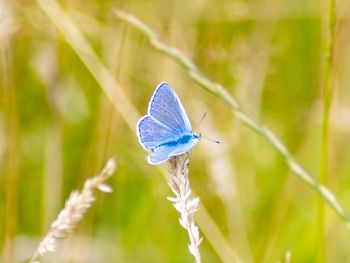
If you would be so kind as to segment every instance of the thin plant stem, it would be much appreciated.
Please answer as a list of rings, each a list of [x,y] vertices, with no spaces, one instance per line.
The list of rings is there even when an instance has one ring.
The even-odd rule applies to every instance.
[[[329,0],[327,8],[328,14],[325,18],[327,24],[324,36],[325,42],[323,51],[324,55],[322,88],[323,90],[323,113],[322,132],[321,151],[320,168],[319,179],[322,184],[327,185],[328,166],[329,126],[329,121],[332,98],[334,86],[333,80],[334,76],[334,47],[335,37],[336,17],[335,0]],[[321,199],[319,199],[318,206],[318,213],[317,220],[318,232],[319,234],[317,238],[319,243],[318,250],[319,262],[324,262],[325,241],[324,238],[324,204]]]
[[[40,258],[41,257],[48,252],[55,252],[57,248],[59,240],[66,238],[71,234],[83,218],[88,209],[91,207],[96,198],[94,192],[97,190],[108,193],[112,192],[112,188],[104,183],[114,172],[116,168],[116,163],[114,157],[108,161],[106,165],[99,174],[85,181],[83,189],[80,191],[72,191],[65,204],[65,206],[60,212],[55,221],[52,223],[48,232],[41,242],[29,263],[38,263]]]
[[[169,177],[168,183],[173,192],[176,197],[168,197],[168,200],[172,202],[175,208],[180,214],[180,225],[187,231],[190,241],[188,247],[190,252],[194,257],[196,263],[201,263],[201,258],[199,250],[199,246],[203,238],[200,237],[198,228],[195,223],[194,218],[194,213],[197,212],[199,203],[200,201],[198,197],[194,198],[192,196],[192,191],[190,187],[190,183],[188,173],[188,167],[190,160],[190,154],[184,154],[171,158],[168,162],[170,167],[169,172],[170,176]]]
[[[238,119],[261,136],[274,148],[280,153],[288,166],[300,179],[317,192],[330,206],[341,219],[346,223],[348,228],[350,229],[350,217],[331,191],[323,185],[304,168],[296,159],[276,135],[267,127],[256,120],[243,110],[237,102],[235,98],[231,96],[225,88],[220,84],[212,81],[183,53],[178,49],[167,44],[160,40],[156,33],[148,26],[138,18],[128,13],[119,10],[115,10],[115,13],[118,18],[139,30],[147,36],[152,47],[170,57],[182,66],[187,72],[192,79],[205,89],[225,102],[231,109]]]
[[[0,47],[0,51],[1,67],[3,76],[2,83],[6,88],[3,89],[3,100],[6,112],[6,124],[8,127],[8,157],[6,158],[5,171],[3,175],[0,175],[3,179],[4,203],[5,217],[2,219],[4,223],[2,231],[3,231],[4,239],[3,250],[2,254],[4,262],[10,263],[15,262],[15,255],[16,243],[15,245],[18,212],[18,193],[19,187],[18,183],[19,179],[20,155],[19,149],[21,148],[20,144],[18,127],[17,98],[17,91],[15,83],[11,73],[12,56],[8,49],[10,42],[3,47]]]

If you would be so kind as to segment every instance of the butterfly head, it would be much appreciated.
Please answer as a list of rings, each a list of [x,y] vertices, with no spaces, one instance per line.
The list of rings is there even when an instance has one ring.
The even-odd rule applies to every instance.
[[[193,133],[193,137],[196,139],[200,140],[202,135],[200,134],[202,133]]]

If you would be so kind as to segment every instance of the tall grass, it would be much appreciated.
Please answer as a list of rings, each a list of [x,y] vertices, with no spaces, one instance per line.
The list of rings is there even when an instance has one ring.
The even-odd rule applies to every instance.
[[[194,127],[205,111],[209,118],[202,123],[199,132],[222,143],[216,146],[203,139],[191,154],[190,177],[192,194],[201,198],[194,216],[199,235],[203,239],[198,248],[202,262],[350,262],[349,234],[344,225],[348,223],[350,154],[349,86],[350,80],[347,70],[350,66],[348,3],[344,0],[337,1],[337,31],[332,33],[333,21],[317,2],[268,0],[256,1],[173,1],[167,0],[131,1],[72,1],[39,0],[35,1],[0,1],[0,249],[3,262],[27,262],[64,204],[72,189],[79,189],[91,174],[98,170],[107,156],[118,155],[118,175],[111,178],[110,183],[115,192],[107,197],[102,194],[71,237],[64,241],[55,253],[47,253],[41,260],[45,262],[191,262],[195,260],[186,245],[192,240],[179,224],[179,214],[165,199],[174,194],[166,183],[169,173],[163,166],[156,167],[146,164],[146,154],[139,146],[134,129],[141,112],[145,111],[155,85],[163,80],[169,82],[179,95]],[[322,55],[329,47],[324,36],[334,34],[333,61],[328,69],[331,57]],[[116,16],[115,9],[124,10]],[[321,34],[322,22],[326,30]]]
[[[329,154],[329,121],[334,85],[335,81],[334,57],[335,34],[336,24],[336,6],[334,0],[329,0],[327,7],[328,15],[323,16],[326,26],[324,32],[324,44],[323,79],[322,83],[323,103],[323,111],[321,152],[319,180],[322,184],[327,185]],[[322,201],[319,201],[318,210],[318,223],[319,227],[318,231],[320,235],[318,239],[319,243],[319,252],[320,262],[324,262],[325,244],[325,237],[324,206]]]

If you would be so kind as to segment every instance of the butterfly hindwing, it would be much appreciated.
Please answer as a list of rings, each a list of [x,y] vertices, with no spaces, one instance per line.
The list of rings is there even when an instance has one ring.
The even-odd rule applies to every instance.
[[[151,99],[149,110],[149,115],[150,115],[165,125],[179,133],[187,132],[191,132],[191,126],[189,120],[185,111],[181,103],[175,93],[172,89],[167,83],[163,82],[157,87]]]
[[[198,137],[190,133],[187,133],[180,139],[176,141],[175,140],[171,141],[171,140],[152,149],[148,161],[152,164],[157,164],[164,161],[168,160],[169,158],[183,154],[189,151],[198,143],[199,139]]]
[[[171,153],[175,151],[176,150],[176,146],[170,146],[166,145],[168,146],[162,146],[155,148],[153,152],[151,152],[148,158],[148,162],[152,164],[158,164],[167,160],[170,158]]]

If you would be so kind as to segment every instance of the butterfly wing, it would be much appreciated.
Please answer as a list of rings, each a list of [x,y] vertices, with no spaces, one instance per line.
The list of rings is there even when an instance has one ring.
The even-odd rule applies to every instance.
[[[136,126],[137,134],[140,143],[145,149],[150,150],[155,147],[167,141],[168,141],[177,136],[176,132],[154,118],[152,116],[146,115],[140,119]]]
[[[166,145],[158,147],[152,151],[148,157],[148,162],[153,165],[163,163],[161,162],[167,161],[170,157],[169,155],[174,151],[176,150],[176,146],[171,146]]]
[[[180,101],[175,93],[170,86],[170,85],[165,82],[161,82],[156,89],[151,99],[148,111],[149,115],[150,115],[160,122],[164,124],[172,130],[176,131],[179,134],[186,132],[191,132],[192,129],[187,115]]]
[[[192,138],[188,143],[184,144],[176,144],[170,145],[168,144],[157,147],[151,152],[148,158],[148,162],[152,164],[158,164],[163,162],[169,159],[169,158],[183,154],[189,151],[198,143],[199,139],[195,138]]]

